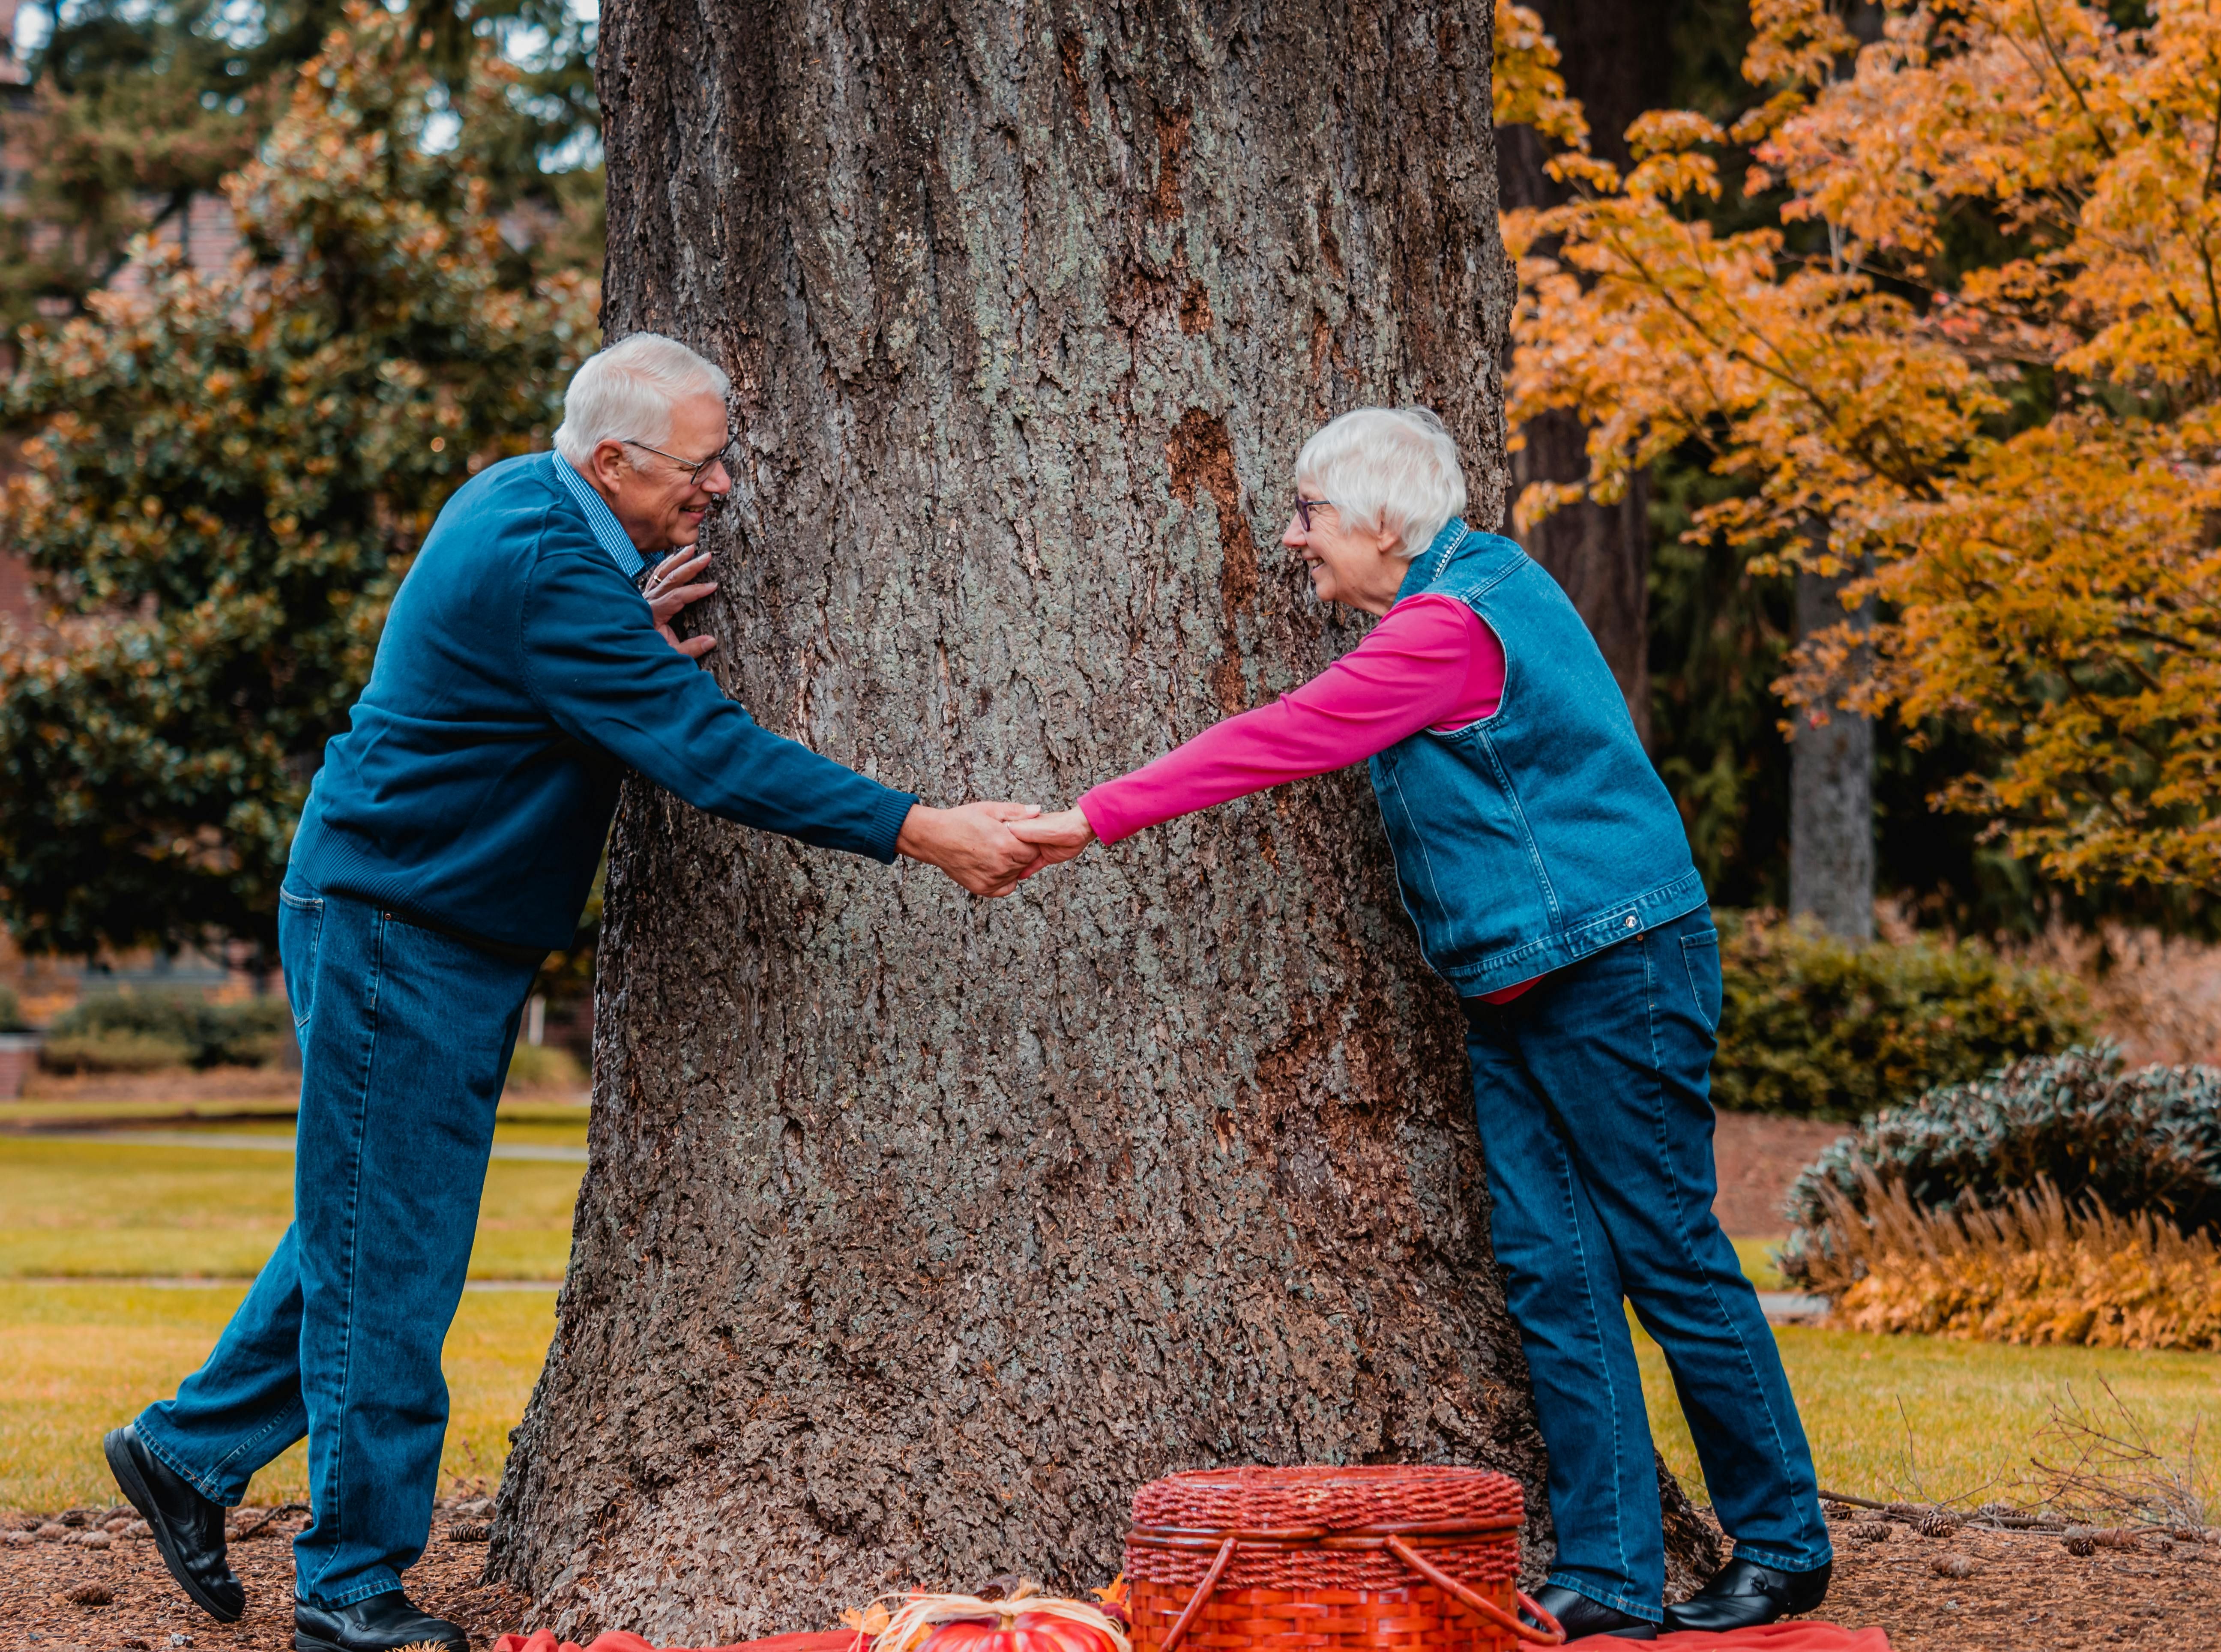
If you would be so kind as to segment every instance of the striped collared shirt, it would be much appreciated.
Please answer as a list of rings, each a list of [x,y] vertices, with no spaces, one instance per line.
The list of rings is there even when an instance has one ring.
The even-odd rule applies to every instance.
[[[606,502],[560,453],[550,454],[556,475],[581,505],[596,540],[636,585],[647,565]]]

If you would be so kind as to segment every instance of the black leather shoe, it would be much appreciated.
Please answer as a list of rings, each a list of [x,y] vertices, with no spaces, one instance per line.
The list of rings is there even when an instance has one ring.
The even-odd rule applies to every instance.
[[[400,1590],[394,1590],[340,1607],[326,1608],[296,1601],[294,1645],[297,1652],[389,1652],[400,1647],[445,1647],[447,1652],[471,1652],[467,1633],[454,1624],[427,1614],[410,1602]]]
[[[1546,1585],[1533,1596],[1535,1603],[1559,1621],[1569,1643],[1587,1636],[1598,1636],[1636,1641],[1655,1640],[1659,1627],[1648,1620],[1619,1611],[1563,1586]],[[1530,1626],[1540,1627],[1539,1621],[1522,1609],[1521,1618]]]
[[[235,1623],[242,1616],[246,1601],[244,1588],[228,1564],[223,1506],[206,1498],[150,1452],[128,1424],[105,1435],[103,1452],[121,1491],[149,1527],[168,1572],[196,1604],[221,1623]]]
[[[1831,1574],[1830,1563],[1805,1572],[1786,1572],[1740,1558],[1732,1560],[1699,1593],[1685,1602],[1665,1608],[1667,1630],[1722,1632],[1771,1623],[1783,1617],[1811,1611],[1824,1601]]]

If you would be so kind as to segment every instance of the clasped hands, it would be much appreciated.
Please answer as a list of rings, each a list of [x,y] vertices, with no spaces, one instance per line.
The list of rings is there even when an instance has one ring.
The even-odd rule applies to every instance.
[[[1076,858],[1095,837],[1084,813],[1076,808],[1046,815],[1035,805],[1004,801],[979,801],[946,810],[918,804],[910,809],[895,844],[898,853],[935,866],[972,893],[992,898],[1007,894],[1022,881],[1048,867]]]

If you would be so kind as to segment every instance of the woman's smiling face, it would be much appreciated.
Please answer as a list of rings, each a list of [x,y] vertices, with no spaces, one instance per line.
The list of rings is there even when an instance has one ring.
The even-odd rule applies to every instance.
[[[1308,485],[1298,486],[1299,508],[1292,514],[1282,542],[1298,553],[1307,565],[1313,590],[1323,601],[1337,602],[1377,615],[1386,614],[1408,572],[1409,563],[1396,554],[1401,535],[1384,525],[1369,529],[1348,528],[1339,508],[1318,496]]]

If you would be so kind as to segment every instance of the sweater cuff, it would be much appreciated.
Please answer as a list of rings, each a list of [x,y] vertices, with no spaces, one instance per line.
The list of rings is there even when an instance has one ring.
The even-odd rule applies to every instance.
[[[896,842],[910,810],[920,801],[916,794],[885,789],[878,801],[867,841],[868,846],[863,852],[885,864],[892,864],[897,857]]]
[[[1110,785],[1107,783],[1083,793],[1073,804],[1086,819],[1098,841],[1105,844],[1115,843],[1139,830],[1145,823],[1129,823],[1114,807],[1107,793]]]

